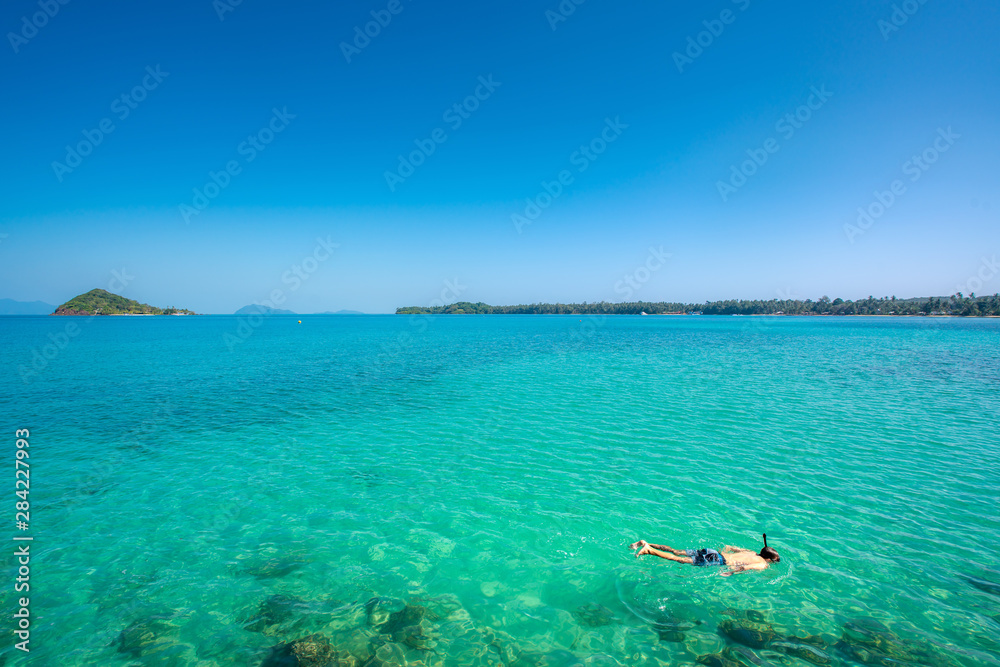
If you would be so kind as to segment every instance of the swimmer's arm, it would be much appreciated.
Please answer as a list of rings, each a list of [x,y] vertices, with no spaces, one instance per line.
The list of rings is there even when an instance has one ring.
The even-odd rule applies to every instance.
[[[733,546],[729,545],[725,545],[723,552],[726,553],[730,553],[747,552],[752,550]]]

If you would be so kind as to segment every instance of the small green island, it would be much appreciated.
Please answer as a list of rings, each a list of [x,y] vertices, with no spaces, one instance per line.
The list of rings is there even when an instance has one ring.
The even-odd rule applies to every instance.
[[[52,315],[59,316],[79,316],[148,315],[195,315],[193,311],[171,307],[167,308],[160,308],[152,306],[114,294],[102,289],[94,289],[86,293],[77,296],[56,308]]]
[[[1000,317],[1000,295],[982,296],[957,294],[944,297],[924,297],[900,299],[894,296],[877,298],[872,296],[854,301],[824,296],[817,300],[778,299],[766,300],[729,300],[693,304],[666,302],[584,303],[580,304],[540,303],[527,305],[493,306],[483,303],[459,302],[443,306],[398,308],[396,314],[555,314],[590,315],[786,315],[795,316],[822,315],[845,316],[855,315]]]

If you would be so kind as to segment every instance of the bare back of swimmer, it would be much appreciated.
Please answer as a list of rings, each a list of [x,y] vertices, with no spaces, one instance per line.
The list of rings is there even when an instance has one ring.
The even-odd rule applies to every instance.
[[[719,566],[728,568],[728,571],[719,572],[723,576],[729,576],[735,573],[754,570],[764,570],[772,564],[780,561],[780,556],[773,548],[766,546],[758,553],[748,549],[726,545],[721,553],[713,549],[694,549],[680,550],[664,545],[652,544],[644,540],[640,540],[630,545],[631,550],[636,550],[635,556],[652,555],[671,561],[698,566]]]

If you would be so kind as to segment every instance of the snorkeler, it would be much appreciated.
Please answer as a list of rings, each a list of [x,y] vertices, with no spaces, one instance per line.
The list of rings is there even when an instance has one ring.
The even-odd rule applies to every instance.
[[[720,572],[720,576],[729,576],[738,572],[753,570],[763,570],[773,563],[781,562],[777,551],[766,545],[766,533],[764,539],[764,546],[759,553],[746,549],[726,545],[721,553],[713,549],[697,549],[679,550],[668,546],[652,544],[644,540],[640,540],[630,545],[631,550],[637,550],[635,556],[654,555],[672,561],[699,566],[715,566],[728,567],[730,571]]]

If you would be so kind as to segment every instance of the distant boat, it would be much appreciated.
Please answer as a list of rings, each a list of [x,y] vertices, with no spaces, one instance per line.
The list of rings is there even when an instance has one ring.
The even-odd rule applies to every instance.
[[[644,316],[649,315],[646,312],[642,311],[641,310],[641,315]]]

